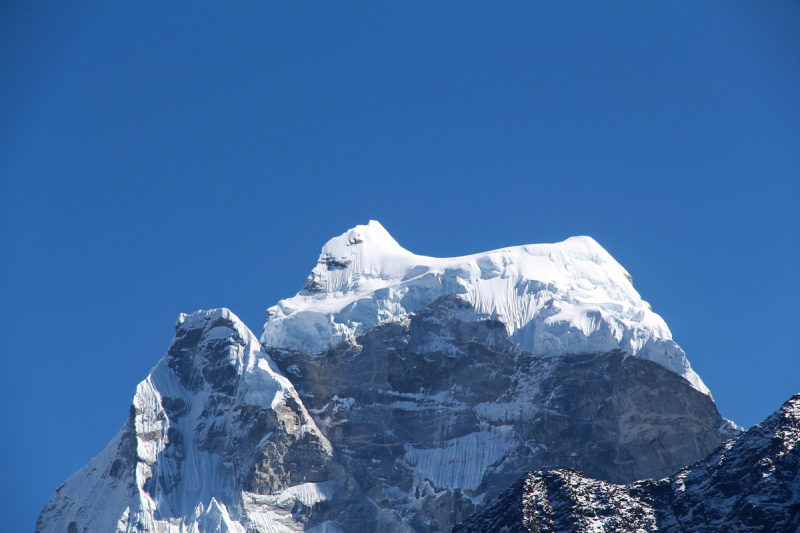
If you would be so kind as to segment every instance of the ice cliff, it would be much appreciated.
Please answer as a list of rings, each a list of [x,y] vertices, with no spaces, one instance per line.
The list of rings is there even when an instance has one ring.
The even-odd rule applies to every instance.
[[[436,258],[416,255],[402,248],[378,222],[370,221],[368,225],[358,226],[327,242],[303,289],[296,296],[283,300],[268,310],[261,342],[268,347],[322,352],[344,340],[369,331],[379,324],[399,320],[445,295],[455,295],[473,308],[476,317],[490,317],[503,323],[512,341],[519,349],[537,354],[591,353],[620,349],[629,354],[654,361],[684,377],[699,391],[709,394],[707,387],[691,367],[683,351],[674,341],[666,323],[634,289],[631,276],[609,253],[590,237],[572,237],[561,243],[517,246],[456,258]]]

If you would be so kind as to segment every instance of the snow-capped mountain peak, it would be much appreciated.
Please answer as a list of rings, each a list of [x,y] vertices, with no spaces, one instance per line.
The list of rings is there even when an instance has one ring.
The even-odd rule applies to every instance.
[[[708,390],[689,364],[683,351],[673,340],[666,323],[634,289],[631,276],[606,250],[589,236],[572,237],[560,243],[516,246],[455,258],[437,258],[417,255],[405,249],[375,220],[366,225],[358,226],[327,242],[323,247],[318,261],[300,292],[270,308],[261,340],[264,346],[320,352],[342,341],[370,330],[382,323],[401,320],[443,296],[456,296],[474,308],[474,320],[494,319],[503,322],[512,341],[522,350],[543,355],[597,352],[621,349],[630,354],[652,360],[685,377],[696,389],[708,394]]]
[[[371,221],[366,225],[360,225],[328,241],[322,248],[320,259],[331,257],[345,262],[351,258],[355,261],[351,268],[361,273],[369,273],[375,276],[388,278],[397,276],[410,264],[415,262],[414,254],[403,248],[385,229],[378,221]]]
[[[386,531],[432,533],[448,531],[525,472],[551,468],[576,468],[608,483],[628,483],[643,477],[662,477],[698,460],[738,430],[724,420],[662,321],[637,294],[625,269],[590,237],[574,237],[560,243],[511,247],[455,258],[420,257],[403,248],[375,221],[326,242],[303,291],[271,308],[261,341],[226,308],[180,315],[167,353],[137,388],[126,424],[103,452],[56,490],[41,513],[36,532],[118,531],[128,533],[258,533]]]

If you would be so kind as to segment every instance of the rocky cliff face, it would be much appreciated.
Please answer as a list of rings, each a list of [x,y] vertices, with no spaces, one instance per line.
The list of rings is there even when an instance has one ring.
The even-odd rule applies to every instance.
[[[725,442],[704,459],[662,480],[650,479],[623,486],[594,479],[575,469],[529,472],[508,490],[454,529],[453,533],[640,532],[689,533],[761,532],[794,533],[800,529],[800,394],[794,396],[765,421],[738,437]]]
[[[448,531],[485,501],[499,494],[524,472],[537,468],[579,468],[606,481],[629,482],[646,477],[665,476],[705,455],[735,431],[719,414],[711,398],[695,390],[685,379],[655,363],[616,351],[600,354],[540,356],[519,350],[509,339],[502,322],[477,318],[472,308],[457,298],[442,298],[405,321],[383,325],[322,354],[270,349],[271,356],[292,381],[314,420],[342,455],[342,460],[368,494],[381,508],[396,510],[416,532]]]

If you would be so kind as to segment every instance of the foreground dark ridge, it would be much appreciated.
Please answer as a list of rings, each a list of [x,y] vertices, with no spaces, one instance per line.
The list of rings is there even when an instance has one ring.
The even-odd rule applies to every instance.
[[[725,442],[707,457],[669,477],[660,480],[648,479],[623,486],[593,479],[574,469],[528,472],[509,489],[454,529],[452,533],[554,533],[613,532],[716,533],[751,532],[796,533],[800,530],[800,395],[796,394],[772,415],[740,436]]]

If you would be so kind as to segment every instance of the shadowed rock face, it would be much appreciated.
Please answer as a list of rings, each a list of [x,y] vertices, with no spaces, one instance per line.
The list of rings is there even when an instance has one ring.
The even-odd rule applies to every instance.
[[[577,533],[602,531],[613,532],[715,533],[754,532],[795,533],[800,530],[800,394],[796,394],[766,420],[740,436],[726,442],[702,460],[665,479],[640,481],[626,486],[617,485],[590,478],[576,470],[535,471],[525,475],[509,489],[454,529],[453,533]]]
[[[667,475],[706,454],[722,440],[726,426],[709,397],[692,388],[686,380],[657,364],[618,352],[544,357],[521,351],[510,341],[504,323],[481,316],[457,298],[445,297],[402,322],[388,323],[321,354],[264,349],[250,331],[228,310],[201,312],[180,318],[169,352],[137,388],[128,422],[107,449],[58,489],[41,513],[36,532],[176,532],[180,531],[253,533],[305,531],[336,533],[448,531],[532,468],[579,468],[605,481],[626,482],[642,477]]]
[[[620,484],[643,478],[666,476],[706,455],[733,432],[710,398],[692,388],[685,379],[655,363],[619,352],[544,357],[520,351],[509,339],[503,322],[476,318],[473,310],[457,299],[444,297],[402,323],[389,323],[320,354],[270,349],[273,360],[293,382],[304,404],[366,493],[382,508],[398,512],[415,532],[448,531],[486,501],[494,497],[529,470],[548,468],[578,468],[599,479]]]

